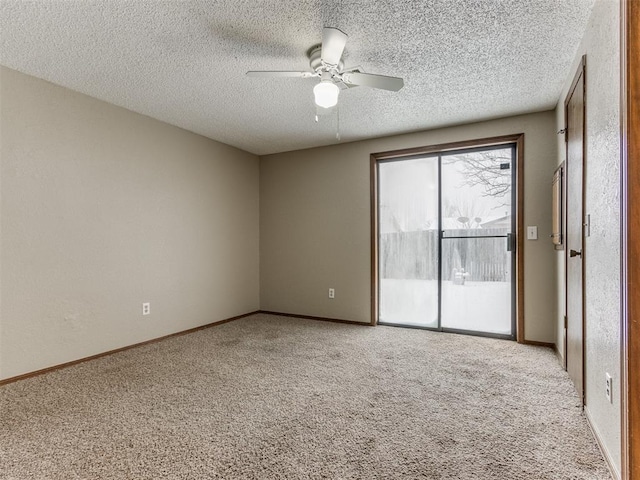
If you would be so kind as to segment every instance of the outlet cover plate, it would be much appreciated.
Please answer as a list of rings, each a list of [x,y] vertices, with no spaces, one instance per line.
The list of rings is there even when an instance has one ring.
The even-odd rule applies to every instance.
[[[605,374],[606,380],[605,389],[605,393],[607,400],[611,403],[613,403],[612,387],[613,387],[612,383],[612,379],[611,374],[607,373]]]

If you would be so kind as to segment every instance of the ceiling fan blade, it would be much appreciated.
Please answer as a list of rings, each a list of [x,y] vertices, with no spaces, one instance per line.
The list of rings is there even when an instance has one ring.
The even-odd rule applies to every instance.
[[[248,71],[245,75],[252,77],[275,78],[291,77],[298,78],[310,78],[316,75],[312,72],[281,71]]]
[[[358,85],[393,91],[398,91],[404,86],[404,82],[402,78],[379,75],[354,72],[350,73],[347,72],[342,75],[342,79],[346,84]]]
[[[321,58],[325,63],[332,65],[338,65],[342,56],[348,36],[337,28],[325,27],[323,31]]]

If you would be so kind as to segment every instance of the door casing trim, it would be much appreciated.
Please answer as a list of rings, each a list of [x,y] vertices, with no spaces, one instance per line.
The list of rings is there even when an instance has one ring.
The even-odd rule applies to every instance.
[[[622,479],[640,478],[640,296],[637,291],[640,277],[640,207],[640,111],[640,64],[640,3],[632,0],[621,0],[620,28],[621,32],[621,97],[620,101],[621,125],[621,329],[621,452]]]

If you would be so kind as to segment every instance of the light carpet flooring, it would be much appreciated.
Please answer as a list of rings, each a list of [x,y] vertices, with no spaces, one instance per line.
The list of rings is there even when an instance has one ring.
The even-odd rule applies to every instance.
[[[575,479],[610,479],[566,372],[561,369],[551,349],[501,340],[381,326],[374,328],[257,314],[240,320],[130,350],[0,387],[0,479],[306,479]]]

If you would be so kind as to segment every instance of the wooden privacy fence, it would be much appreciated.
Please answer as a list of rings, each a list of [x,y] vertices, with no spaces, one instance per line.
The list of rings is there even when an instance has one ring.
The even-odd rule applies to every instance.
[[[438,280],[438,230],[426,230],[424,231],[384,233],[380,236],[379,246],[380,258],[380,277],[388,279],[407,279]],[[507,239],[503,237],[497,238],[446,238],[442,239],[442,280],[452,280],[454,269],[458,271],[462,269],[468,274],[466,281],[511,281],[511,253],[507,251]],[[504,228],[489,229],[447,230],[447,236],[463,236],[480,237],[506,235],[509,230]]]

